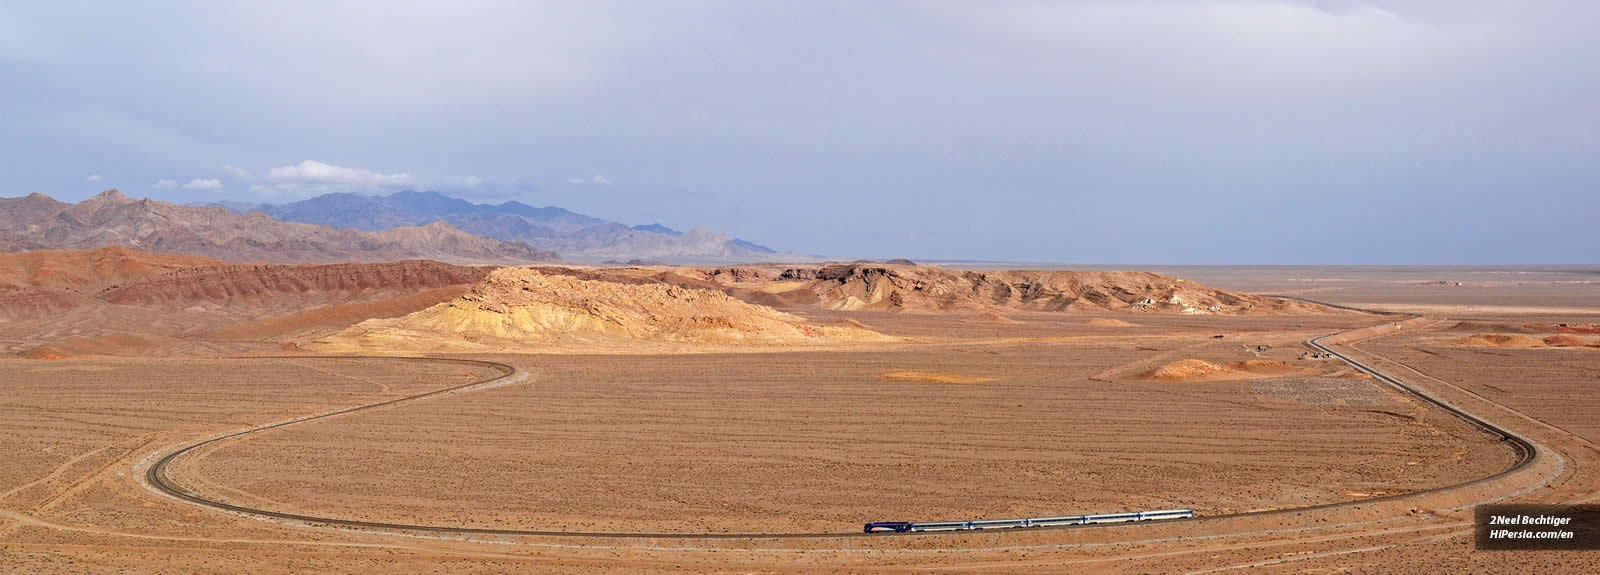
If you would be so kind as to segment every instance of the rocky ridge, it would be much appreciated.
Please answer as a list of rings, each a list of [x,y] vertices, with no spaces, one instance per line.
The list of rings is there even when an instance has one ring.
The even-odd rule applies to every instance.
[[[860,310],[922,313],[1031,311],[1044,312],[1109,312],[1204,315],[1340,313],[1333,309],[1310,303],[1229,291],[1155,273],[1123,271],[1024,270],[959,270],[930,266],[858,262],[812,266],[740,266],[668,270],[656,275],[663,280],[719,287],[743,299],[781,306],[814,306],[832,310]]]
[[[891,339],[859,327],[811,325],[797,316],[742,301],[718,291],[647,281],[615,281],[545,273],[532,268],[503,268],[493,272],[457,299],[399,318],[363,322],[314,344],[320,349],[458,350],[521,349],[548,343],[612,343],[630,341],[673,343],[747,345],[820,344],[854,341],[882,341]]]
[[[180,206],[147,198],[134,200],[113,189],[75,204],[59,202],[39,193],[21,198],[0,199],[0,251],[11,252],[34,250],[78,250],[113,246],[146,251],[200,255],[226,260],[286,263],[369,262],[424,258],[457,263],[524,263],[559,259],[555,253],[535,249],[525,244],[472,235],[442,222],[370,233],[318,225],[278,221],[261,212],[237,213],[221,207]]]

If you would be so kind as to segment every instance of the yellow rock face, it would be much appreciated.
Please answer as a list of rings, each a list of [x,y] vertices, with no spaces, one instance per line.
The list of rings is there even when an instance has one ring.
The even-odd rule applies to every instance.
[[[546,274],[527,268],[506,268],[497,270],[457,299],[399,318],[366,321],[310,345],[326,351],[378,348],[411,351],[476,351],[509,350],[542,344],[601,344],[633,341],[746,345],[824,344],[842,342],[887,341],[895,339],[858,327],[810,325],[798,317],[763,306],[749,304],[716,291],[644,281],[634,282],[597,280]]]

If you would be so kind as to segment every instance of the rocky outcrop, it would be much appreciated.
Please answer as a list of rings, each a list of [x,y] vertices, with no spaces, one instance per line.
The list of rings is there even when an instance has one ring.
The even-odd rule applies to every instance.
[[[0,253],[0,291],[34,288],[52,288],[80,294],[95,294],[111,286],[187,268],[229,265],[225,262],[208,257],[142,252],[116,247],[110,247],[93,250],[79,251],[63,251],[47,250],[16,253]]]
[[[1167,276],[1146,272],[1042,270],[950,270],[929,266],[852,263],[815,266],[746,266],[707,268],[679,273],[719,285],[733,295],[800,305],[814,305],[830,309],[923,312],[970,312],[1016,310],[1055,312],[1064,311],[1235,315],[1244,314],[1311,313],[1338,313],[1332,309],[1308,303],[1227,291]]]
[[[505,268],[497,270],[456,299],[401,318],[366,321],[311,345],[320,349],[453,350],[519,350],[551,343],[571,344],[645,342],[746,345],[823,344],[851,341],[874,341],[891,339],[860,327],[811,325],[799,317],[736,299],[721,292],[651,281],[615,281],[544,273],[532,268]]]
[[[459,266],[424,260],[375,263],[307,264],[302,265],[240,264],[202,257],[142,252],[113,247],[89,251],[40,251],[0,255],[0,320],[35,320],[79,310],[105,309],[109,306],[168,312],[215,312],[234,317],[254,318],[309,311],[323,306],[378,301],[432,291],[449,286],[465,286],[481,280],[494,268]],[[182,313],[165,316],[172,321],[200,317]]]
[[[156,306],[180,309],[200,305],[228,305],[266,302],[272,300],[291,300],[298,303],[338,303],[371,299],[388,294],[403,294],[447,286],[473,283],[484,278],[493,268],[458,266],[423,260],[412,260],[377,264],[235,265],[180,270],[108,288],[96,296],[106,302],[125,305]]]

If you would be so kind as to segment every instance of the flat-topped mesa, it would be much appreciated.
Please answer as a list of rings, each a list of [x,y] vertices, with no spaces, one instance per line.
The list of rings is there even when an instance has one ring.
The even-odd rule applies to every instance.
[[[763,306],[750,304],[717,291],[656,282],[625,282],[546,274],[531,268],[501,268],[456,299],[400,318],[367,321],[312,344],[333,350],[349,347],[418,350],[516,349],[538,343],[587,343],[635,341],[702,344],[761,345],[815,344],[892,339],[860,327],[811,325],[801,318]]]

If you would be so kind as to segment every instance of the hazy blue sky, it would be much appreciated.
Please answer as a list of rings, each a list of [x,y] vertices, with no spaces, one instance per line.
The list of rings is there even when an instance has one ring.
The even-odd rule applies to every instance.
[[[474,199],[555,205],[627,223],[701,224],[780,249],[845,257],[969,258],[1115,264],[1296,263],[1597,263],[1600,141],[1600,2],[1263,2],[1259,1],[894,3],[504,2],[311,2],[77,3],[0,0],[0,197],[42,192],[73,202],[108,187],[169,200],[225,199],[283,201],[331,191],[434,189]]]

